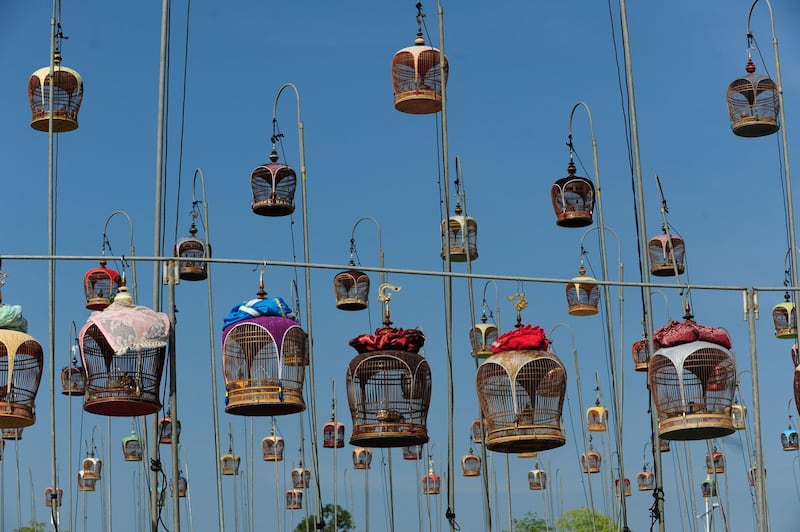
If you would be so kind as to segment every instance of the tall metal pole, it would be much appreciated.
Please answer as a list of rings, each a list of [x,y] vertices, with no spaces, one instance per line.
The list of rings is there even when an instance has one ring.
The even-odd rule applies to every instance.
[[[766,472],[763,460],[761,425],[759,378],[758,370],[755,321],[757,310],[756,293],[754,289],[749,289],[744,292],[745,308],[745,314],[748,324],[750,347],[750,359],[752,382],[753,408],[754,450],[755,454],[754,461],[755,470],[754,474],[756,497],[756,512],[757,530],[768,532],[769,528],[769,516],[765,513],[766,503],[766,488],[765,484]]]
[[[650,286],[650,269],[646,246],[647,238],[641,163],[638,133],[638,128],[629,34],[627,17],[626,0],[620,0],[620,21],[622,33],[627,92],[627,102],[629,106],[632,150],[635,179],[639,249],[639,261],[641,265],[641,275],[644,286],[643,291],[645,327],[649,341],[648,353],[652,354],[654,349],[653,341],[652,296]],[[658,520],[659,532],[665,532],[665,520],[663,492],[663,476],[657,413],[653,407],[652,411],[654,468],[655,486],[653,495],[656,500],[656,516]]]
[[[180,499],[178,495],[179,467],[178,443],[179,435],[179,418],[177,406],[176,345],[176,335],[175,331],[176,323],[175,288],[177,269],[177,263],[171,260],[166,261],[167,270],[166,274],[168,285],[168,312],[170,325],[168,351],[169,363],[169,407],[172,418],[172,427],[170,448],[171,454],[171,466],[173,503],[173,530],[180,532]]]

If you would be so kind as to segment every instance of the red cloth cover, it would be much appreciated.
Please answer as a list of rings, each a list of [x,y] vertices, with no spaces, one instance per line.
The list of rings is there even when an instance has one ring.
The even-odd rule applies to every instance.
[[[718,327],[710,327],[697,324],[691,320],[680,322],[674,320],[655,332],[654,339],[658,347],[668,347],[699,340],[714,343],[730,349],[732,344],[728,333],[724,328]]]
[[[545,331],[539,326],[533,326],[529,324],[505,333],[497,338],[492,344],[491,349],[493,354],[513,350],[526,350],[530,349],[545,350],[549,347],[550,342],[546,337]]]
[[[376,335],[364,334],[350,340],[349,344],[353,347],[360,353],[382,350],[389,350],[393,349],[417,353],[424,344],[425,338],[422,332],[417,329],[408,329],[383,327],[376,330]]]

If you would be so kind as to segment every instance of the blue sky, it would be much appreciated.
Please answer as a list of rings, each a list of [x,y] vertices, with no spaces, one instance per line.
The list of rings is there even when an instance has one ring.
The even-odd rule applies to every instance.
[[[366,215],[379,221],[387,268],[441,272],[439,225],[441,221],[436,117],[403,115],[393,109],[390,70],[393,53],[412,44],[416,31],[414,2],[284,3],[245,1],[232,6],[192,1],[183,137],[180,141],[186,3],[173,4],[164,252],[169,255],[174,238],[188,232],[193,169],[201,168],[205,176],[214,257],[255,261],[302,261],[301,202],[292,220],[259,218],[250,211],[249,172],[268,158],[274,95],[286,81],[299,87],[305,126],[310,262],[345,266],[353,222]],[[585,101],[592,111],[607,225],[619,235],[625,281],[638,281],[633,199],[613,38],[621,55],[618,8],[607,3],[563,2],[445,3],[445,45],[450,64],[448,120],[451,179],[456,155],[461,159],[469,213],[479,224],[477,275],[564,280],[577,275],[583,230],[557,228],[549,199],[550,184],[566,174],[568,116],[575,102]],[[660,231],[658,174],[668,203],[670,224],[687,242],[688,283],[703,285],[772,288],[782,286],[787,245],[778,136],[747,140],[732,135],[724,102],[727,84],[745,72],[748,1],[679,2],[628,5],[648,236]],[[63,64],[80,71],[86,84],[79,129],[58,138],[57,255],[99,255],[104,224],[110,213],[122,209],[132,216],[136,255],[152,256],[160,2],[134,7],[96,2],[63,4]],[[5,228],[0,234],[0,256],[47,254],[47,136],[31,129],[25,86],[32,71],[49,64],[49,2],[4,2],[0,8],[0,66],[6,74],[0,92],[5,105],[0,131]],[[210,383],[209,347],[206,284],[183,282],[177,289],[178,400],[195,528],[216,522]],[[769,312],[783,294],[762,289],[757,333],[767,490],[773,528],[786,531],[797,521],[794,454],[781,452],[779,438],[793,409],[790,341],[774,339]],[[331,279],[338,269],[315,268],[311,271],[318,425],[330,417],[332,381],[336,381],[338,415],[350,431],[344,384],[347,362],[357,354],[346,342],[379,326],[375,273],[370,313],[347,313],[335,310]],[[446,459],[446,367],[442,281],[433,275],[388,274],[388,281],[403,287],[391,302],[395,326],[422,328],[434,380],[429,426],[437,473]],[[607,357],[601,317],[578,318],[567,315],[562,283],[522,283],[530,304],[522,320],[548,329],[563,321],[574,330],[584,402],[593,400],[596,374],[606,403],[610,403]],[[38,423],[25,431],[19,450],[21,492],[17,495],[13,445],[6,445],[4,526],[14,528],[18,501],[22,516],[44,518],[43,490],[50,482],[49,394],[46,373],[38,395]],[[625,476],[635,479],[649,430],[644,375],[633,372],[629,345],[641,337],[639,290],[625,288],[624,322],[614,301],[615,343],[623,345]],[[471,327],[466,280],[454,281],[454,421],[456,461],[467,451],[469,424],[479,414],[466,332]],[[563,329],[555,332],[552,346],[570,371],[566,446],[539,456],[558,481],[563,509],[586,505],[579,477],[579,413],[569,334]],[[23,305],[31,334],[48,345],[47,263],[34,260],[3,260],[5,303]],[[668,530],[688,529],[686,500],[699,505],[705,443],[691,442],[664,457]],[[690,297],[697,322],[729,329],[740,372],[749,369],[749,338],[739,291],[693,290]],[[81,277],[92,261],[60,261],[57,266],[55,352],[58,370],[68,362],[70,322],[85,323]],[[798,64],[800,8],[790,1],[773,1],[780,47],[790,148],[800,99]],[[732,530],[752,530],[753,505],[746,477],[743,434],[739,432],[717,443],[729,456],[721,497]],[[133,531],[136,466],[122,462],[118,441],[130,432],[130,419],[112,419],[110,440],[114,529]],[[78,398],[72,401],[74,471],[67,470],[69,400],[59,394],[56,403],[59,476],[74,486],[79,445],[96,426],[96,443],[106,438],[107,419],[81,412]],[[250,264],[221,264],[213,267],[215,341],[218,345],[224,315],[231,306],[254,295],[259,277]],[[394,487],[398,531],[417,528],[417,470],[395,454]],[[273,467],[259,460],[245,466],[252,472],[255,523],[274,523],[276,499]],[[337,457],[338,503],[349,506],[363,530],[363,482],[351,466],[349,445]],[[455,512],[463,531],[479,530],[483,521],[480,482],[458,475]],[[541,497],[527,489],[526,473],[534,463],[511,456],[512,514],[545,513]],[[295,101],[286,91],[277,110],[286,162],[299,171]],[[775,77],[768,12],[760,1],[751,26],[765,61],[754,51],[758,72]],[[383,484],[378,451],[369,477],[371,529],[385,528]],[[581,109],[572,124],[581,175],[592,177],[591,137]],[[299,446],[296,416],[276,420],[288,447],[278,490],[282,494]],[[268,293],[290,300],[294,268],[269,267],[264,277]],[[635,493],[628,500],[629,525],[636,531],[649,529],[650,493]],[[362,223],[355,237],[362,265],[378,266],[376,231]],[[229,424],[243,458],[250,422],[221,412],[220,438],[226,447]],[[519,290],[520,282],[496,282],[502,330],[513,327],[514,311],[506,297]],[[129,228],[122,217],[113,218],[108,233],[114,254],[129,254]],[[333,501],[334,461],[331,450],[319,449],[324,503]],[[504,456],[496,454],[498,527],[507,529]],[[152,304],[152,264],[138,266],[139,303]],[[101,527],[100,491],[87,499],[89,530]],[[600,277],[596,232],[586,237],[590,274]],[[607,472],[592,482],[599,511],[609,502]],[[445,529],[445,500],[432,500],[433,530]],[[678,288],[664,288],[671,318],[681,316]],[[437,44],[436,4],[428,1],[426,25]],[[653,298],[656,325],[669,316],[662,297]],[[608,238],[611,279],[616,280],[616,240]],[[268,419],[254,419],[255,439],[268,435]],[[233,508],[232,482],[224,478],[226,509]],[[745,404],[751,407],[749,373],[742,377]],[[286,531],[300,518],[281,510]],[[608,435],[594,439],[595,448],[609,447]],[[488,306],[495,308],[495,290],[488,287]],[[476,306],[485,282],[475,281]]]

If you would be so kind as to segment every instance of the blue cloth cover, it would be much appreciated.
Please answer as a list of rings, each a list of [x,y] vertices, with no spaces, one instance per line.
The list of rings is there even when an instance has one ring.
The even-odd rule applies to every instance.
[[[226,327],[239,321],[257,316],[276,316],[294,318],[293,312],[287,303],[280,297],[265,299],[258,299],[258,298],[243,302],[234,306],[224,320],[224,326]]]

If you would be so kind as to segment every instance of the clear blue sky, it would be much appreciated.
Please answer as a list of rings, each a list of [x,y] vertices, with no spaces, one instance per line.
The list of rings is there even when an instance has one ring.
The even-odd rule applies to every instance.
[[[188,230],[192,171],[199,166],[205,174],[215,257],[278,261],[302,260],[301,201],[293,220],[260,218],[250,211],[249,172],[268,158],[273,98],[283,82],[294,82],[301,93],[305,138],[311,263],[346,265],[352,224],[363,215],[380,221],[386,267],[440,272],[440,204],[436,118],[398,114],[392,104],[390,65],[394,52],[414,42],[416,3],[240,2],[235,5],[196,1],[191,3],[184,130],[180,137],[186,2],[173,4],[166,200],[166,250]],[[574,103],[584,100],[592,110],[607,224],[620,236],[625,280],[638,280],[636,232],[614,39],[621,57],[618,7],[604,2],[570,2],[445,2],[445,44],[450,63],[448,118],[450,160],[461,158],[469,212],[479,223],[479,254],[472,271],[485,275],[566,279],[577,275],[583,230],[556,227],[549,197],[550,184],[566,175],[568,118]],[[725,105],[726,85],[745,72],[748,1],[679,2],[630,4],[629,19],[649,236],[660,231],[659,201],[654,176],[659,175],[669,207],[669,221],[687,242],[688,281],[696,285],[781,287],[787,248],[777,136],[747,140],[732,135]],[[160,22],[160,1],[133,5],[96,2],[63,4],[63,64],[80,71],[86,84],[79,129],[58,138],[57,254],[96,255],[101,251],[103,223],[112,212],[123,209],[133,218],[136,255],[152,256]],[[0,5],[0,96],[5,103],[0,126],[4,228],[0,233],[0,255],[47,254],[47,135],[30,129],[26,87],[31,72],[49,64],[49,2],[5,2]],[[210,381],[210,367],[205,283],[183,283],[177,289],[178,400],[195,530],[216,528]],[[779,437],[793,414],[790,341],[774,339],[769,312],[783,294],[764,290],[757,332],[764,445],[772,528],[790,530],[798,520],[795,454],[781,452]],[[329,419],[332,383],[335,379],[339,416],[350,431],[344,383],[347,362],[357,354],[346,342],[379,326],[375,273],[371,314],[336,311],[332,288],[333,269],[313,269],[312,284],[318,425]],[[435,383],[428,425],[437,472],[442,473],[446,456],[446,366],[442,282],[434,276],[389,274],[390,281],[403,287],[391,302],[395,326],[422,328]],[[114,529],[134,531],[136,464],[123,463],[118,442],[130,432],[130,419],[111,419],[111,442],[106,442],[106,419],[82,412],[79,399],[73,399],[73,472],[68,469],[68,399],[56,397],[59,476],[74,488],[80,444],[95,430],[95,442],[111,449]],[[18,452],[21,493],[17,494],[14,445],[5,445],[3,524],[13,530],[19,505],[23,520],[46,517],[42,491],[50,483],[49,392],[46,372],[37,400],[38,424],[26,430]],[[562,284],[526,283],[523,287],[530,304],[522,320],[549,329],[566,322],[575,332],[584,402],[592,401],[597,374],[606,405],[611,402],[605,339],[601,317],[577,318],[567,315]],[[642,334],[639,290],[626,288],[622,328],[614,299],[615,343],[623,345],[625,475],[634,481],[649,434],[645,376],[633,371],[629,348]],[[569,333],[557,330],[552,347],[570,369],[565,447],[539,455],[541,467],[549,466],[563,509],[586,505],[579,473],[580,421]],[[479,414],[467,334],[471,322],[465,280],[455,281],[454,361],[456,461],[467,451],[469,424]],[[698,484],[704,477],[705,442],[691,442],[664,456],[668,531],[689,528],[687,500],[703,505]],[[48,345],[47,262],[4,260],[3,302],[23,305],[32,335]],[[729,329],[740,372],[749,369],[749,338],[738,291],[695,290],[691,298],[697,322]],[[720,497],[732,531],[753,530],[753,511],[741,431],[717,443],[729,457]],[[56,369],[68,363],[70,322],[85,323],[81,275],[95,263],[65,260],[57,264]],[[800,106],[798,65],[800,5],[775,0],[790,147]],[[226,264],[213,267],[215,344],[228,308],[256,293],[258,276],[251,266]],[[418,471],[394,452],[396,530],[416,529]],[[274,529],[276,506],[274,469],[257,458],[244,466],[254,479],[256,529]],[[350,508],[360,529],[364,527],[362,472],[353,472],[349,445],[337,457],[338,503]],[[463,478],[457,468],[455,513],[464,532],[483,529],[480,480]],[[510,457],[513,516],[546,512],[541,496],[528,490],[526,474],[534,462]],[[278,115],[287,163],[299,171],[295,104],[289,92],[281,97]],[[768,12],[760,1],[751,26],[767,66],[754,51],[758,72],[775,76]],[[386,528],[384,482],[377,450],[369,480],[371,530]],[[586,115],[579,109],[572,127],[581,175],[592,177],[591,146]],[[299,446],[297,416],[277,419],[287,447],[279,482],[282,495]],[[638,532],[649,529],[650,493],[635,493],[628,500],[629,526]],[[222,413],[220,433],[224,448],[232,425],[237,452],[246,458],[247,420]],[[270,267],[265,278],[268,293],[291,300],[292,268]],[[378,266],[374,227],[361,223],[356,238],[361,264]],[[496,529],[507,528],[504,456],[496,457]],[[519,290],[518,282],[497,282],[502,330],[513,327],[514,311],[506,297]],[[332,451],[319,449],[324,503],[333,501],[334,464]],[[116,216],[108,227],[114,254],[129,254],[128,225]],[[598,511],[611,502],[608,453],[602,478],[591,478]],[[101,489],[87,499],[87,530],[102,529]],[[152,264],[139,264],[139,303],[152,304]],[[445,529],[445,494],[431,501],[432,530]],[[590,274],[601,277],[595,233],[586,237]],[[438,44],[436,4],[425,3],[427,29]],[[678,289],[664,288],[672,318],[681,316]],[[233,483],[225,477],[227,522],[233,530]],[[662,297],[654,296],[655,322],[664,323],[668,314]],[[608,238],[611,279],[616,280],[616,240]],[[268,435],[268,420],[256,418],[255,439]],[[745,404],[751,407],[750,373],[742,377]],[[286,531],[301,517],[281,510]],[[476,308],[480,304],[483,282],[475,282]],[[488,306],[495,308],[495,288],[487,289]],[[607,434],[593,443],[609,451]]]

